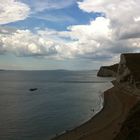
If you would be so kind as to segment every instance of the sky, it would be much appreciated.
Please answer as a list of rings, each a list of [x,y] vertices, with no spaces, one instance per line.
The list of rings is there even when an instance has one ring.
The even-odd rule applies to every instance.
[[[57,69],[80,70],[85,70],[98,69],[102,65],[109,65],[118,62],[121,53],[136,52],[140,52],[140,0],[69,0],[0,0],[0,69],[25,70],[46,70]]]

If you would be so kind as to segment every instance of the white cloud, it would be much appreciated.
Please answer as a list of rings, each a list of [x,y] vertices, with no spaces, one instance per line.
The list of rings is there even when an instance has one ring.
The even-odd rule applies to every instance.
[[[140,17],[135,17],[134,20],[135,22],[139,22],[140,21]]]
[[[0,24],[4,24],[17,21],[22,20],[23,20],[28,17],[28,16],[30,12],[30,8],[25,4],[21,2],[19,2],[15,0],[1,0],[0,3]]]
[[[5,29],[4,33],[5,32],[9,32],[9,33],[10,34],[5,34],[1,33],[0,36],[0,53],[12,53],[16,55],[17,56],[25,56],[44,57],[49,57],[59,59],[69,58],[73,57],[72,54],[72,48],[68,46],[67,45],[67,44],[60,41],[62,39],[56,40],[55,37],[54,39],[52,33],[55,32],[50,30],[50,32],[51,33],[47,33],[49,30],[46,30],[46,35],[43,31],[37,31],[37,33],[32,33],[31,31],[27,30],[17,30],[14,32],[10,32],[9,31]]]
[[[84,25],[76,25],[68,27],[68,31],[58,31],[46,28],[45,30],[36,29],[34,33],[29,30],[12,30],[9,28],[5,28],[2,30],[0,30],[0,45],[1,47],[0,52],[2,53],[6,53],[6,52],[15,54],[17,56],[25,56],[40,57],[44,57],[56,59],[61,59],[80,58],[91,59],[96,60],[105,61],[110,59],[112,61],[114,57],[116,58],[120,53],[125,52],[139,51],[140,49],[140,39],[138,38],[122,39],[116,38],[116,32],[114,32],[114,30],[111,25],[111,20],[107,18],[103,17],[99,17],[95,20],[90,22],[90,24]]]
[[[68,31],[58,31],[50,29],[41,30],[38,28],[34,33],[29,30],[13,30],[4,28],[0,28],[0,53],[13,53],[18,56],[34,56],[48,57],[56,59],[79,58],[83,58],[104,61],[108,60],[112,61],[116,61],[116,59],[120,53],[129,52],[136,52],[140,51],[140,30],[139,26],[140,22],[139,18],[140,12],[139,13],[140,6],[140,2],[136,0],[126,0],[122,1],[118,0],[111,1],[111,0],[106,1],[100,0],[86,0],[77,3],[81,9],[87,12],[101,12],[105,13],[106,17],[99,17],[94,20],[92,20],[89,24],[85,25],[75,25],[68,27]]]
[[[17,30],[17,31],[8,35],[2,35],[0,36],[1,38],[1,43],[6,52],[11,52],[19,56],[42,55],[44,54],[47,49],[49,49],[50,46],[53,47],[54,43],[50,41],[49,43],[49,41],[45,41],[41,38],[39,36],[35,35],[28,30]],[[44,48],[44,46],[47,46],[47,48]]]
[[[137,32],[140,33],[139,25],[140,23],[139,17],[140,15],[140,10],[139,12],[140,6],[140,1],[138,0],[106,0],[108,1],[102,0],[84,0],[80,2],[78,2],[79,8],[87,12],[100,12],[105,13],[107,19],[108,18],[109,18],[111,22],[113,30],[115,31],[117,36],[121,36],[121,34],[127,34],[125,35],[132,33],[132,35]]]
[[[49,57],[59,59],[63,59],[79,57],[88,58],[95,58],[94,56],[98,57],[102,55],[99,51],[105,46],[106,42],[110,41],[111,39],[112,30],[109,29],[110,24],[109,20],[102,17],[100,17],[93,21],[88,25],[78,25],[69,27],[69,31],[60,32],[53,30],[49,29],[43,30],[37,30],[36,33],[32,33],[31,31],[27,30],[16,30],[14,31],[8,28],[7,31],[5,27],[5,29],[1,31],[0,38],[0,42],[3,54],[4,53],[6,52],[13,53],[18,56],[38,56]],[[103,55],[107,56],[105,50]],[[102,26],[102,28],[99,27]]]
[[[66,0],[59,0],[59,2],[56,0],[29,0],[17,0],[0,0],[0,25],[9,23],[14,22],[25,19],[29,16],[34,17],[45,20],[56,22],[64,22],[64,20],[68,21],[69,22],[75,22],[75,21],[72,17],[59,15],[58,16],[54,15],[47,14],[46,16],[40,15],[42,16],[37,16],[36,14],[45,10],[49,10],[60,9],[65,8],[77,2],[74,0],[64,1]]]
[[[109,30],[111,30],[110,38],[112,39],[105,41],[105,39],[100,37],[98,37],[102,39],[98,41],[100,42],[99,43],[105,42],[103,44],[102,50],[99,51],[103,53],[104,53],[104,49],[110,56],[109,52],[116,54],[122,53],[125,52],[130,52],[136,51],[136,52],[140,51],[140,47],[138,42],[140,41],[140,27],[139,29],[140,21],[139,19],[140,15],[140,10],[139,12],[140,6],[140,1],[138,0],[112,0],[106,0],[108,1],[102,0],[84,0],[78,2],[79,8],[84,11],[87,12],[91,13],[98,12],[104,13],[106,21],[108,19],[110,22]],[[100,32],[99,28],[96,32]],[[92,38],[95,40],[93,36]],[[101,26],[100,26],[101,28],[103,27]],[[93,30],[93,28],[90,29]]]
[[[97,41],[97,40],[108,39],[111,37],[111,35],[110,37],[112,31],[111,30],[109,27],[110,26],[110,22],[109,19],[103,18],[104,17],[100,17],[96,18],[96,20],[91,21],[89,25],[77,25],[69,27],[70,31],[71,31],[70,33],[72,38],[76,39],[76,38],[80,40],[93,40],[93,39]]]

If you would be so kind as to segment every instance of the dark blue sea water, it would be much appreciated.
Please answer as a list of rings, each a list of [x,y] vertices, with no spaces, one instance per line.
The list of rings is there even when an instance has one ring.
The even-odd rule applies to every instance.
[[[102,107],[103,102],[101,97],[101,93],[112,86],[110,82],[111,78],[100,78],[96,77],[97,71],[71,71],[58,70],[54,71],[0,71],[0,140],[47,140],[60,133],[73,128],[81,124],[89,119],[99,111]],[[38,88],[38,90],[32,92],[28,90],[31,88]],[[94,112],[91,110],[94,109]]]

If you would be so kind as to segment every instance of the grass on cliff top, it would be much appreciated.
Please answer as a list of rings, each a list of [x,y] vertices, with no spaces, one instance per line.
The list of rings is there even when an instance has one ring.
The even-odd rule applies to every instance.
[[[118,68],[119,64],[118,63],[110,66],[104,66],[102,67],[113,71],[117,73]]]

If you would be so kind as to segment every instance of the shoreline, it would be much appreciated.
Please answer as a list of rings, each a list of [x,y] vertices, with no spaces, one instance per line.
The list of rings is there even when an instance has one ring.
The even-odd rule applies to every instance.
[[[93,112],[93,116],[92,116],[86,120],[81,123],[81,124],[74,127],[70,129],[67,129],[59,133],[54,135],[55,136],[50,137],[52,138],[48,140],[52,140],[62,135],[66,134],[66,133],[71,131],[83,125],[95,117],[97,116],[95,115],[97,115],[103,110],[104,106],[104,92],[106,91],[102,92],[99,96],[100,101],[100,105],[98,110],[93,110],[95,111],[90,110]]]
[[[95,139],[102,140],[106,139],[109,140],[113,140],[113,139],[118,133],[121,127],[121,125],[124,121],[128,114],[128,113],[133,106],[137,103],[137,97],[133,95],[120,91],[121,90],[116,87],[111,87],[113,88],[109,89],[102,94],[101,93],[101,98],[103,95],[103,105],[102,109],[98,112],[90,119],[84,123],[77,127],[71,130],[66,131],[66,133],[61,134],[51,139],[52,140],[90,140]]]

